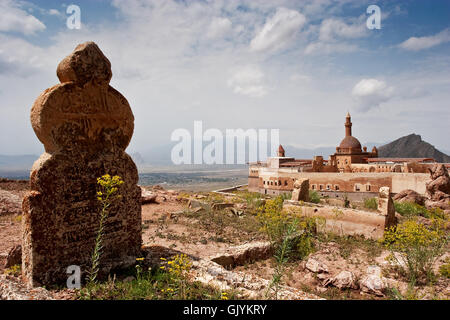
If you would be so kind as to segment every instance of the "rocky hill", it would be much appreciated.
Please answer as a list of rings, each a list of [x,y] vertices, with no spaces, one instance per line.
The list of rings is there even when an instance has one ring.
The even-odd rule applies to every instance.
[[[437,162],[446,163],[450,163],[450,156],[443,153],[438,150],[432,145],[422,140],[421,136],[416,134],[411,134],[400,138],[388,144],[379,147],[379,157],[405,157],[403,158],[425,157],[434,158]]]

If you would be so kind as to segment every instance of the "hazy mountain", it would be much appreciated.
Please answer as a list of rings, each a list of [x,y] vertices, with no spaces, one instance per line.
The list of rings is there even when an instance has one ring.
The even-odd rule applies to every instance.
[[[438,150],[432,145],[422,140],[420,135],[414,134],[410,134],[410,135],[402,137],[392,142],[382,146],[378,148],[379,152],[379,157],[403,157],[408,158],[420,157],[427,158],[425,157],[434,158],[438,162],[450,163],[450,157],[442,152]]]

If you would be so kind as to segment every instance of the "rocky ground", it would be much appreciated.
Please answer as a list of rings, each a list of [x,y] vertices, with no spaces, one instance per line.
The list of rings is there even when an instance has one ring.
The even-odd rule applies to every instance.
[[[205,192],[187,192],[168,190],[155,186],[143,188],[142,224],[143,230],[143,243],[147,253],[144,259],[158,261],[160,257],[169,256],[175,252],[182,252],[191,257],[194,262],[192,276],[196,281],[225,289],[239,289],[243,293],[242,298],[266,298],[265,294],[274,273],[275,262],[271,248],[264,234],[260,230],[260,226],[245,197]],[[304,259],[289,261],[282,285],[277,296],[281,299],[393,299],[407,296],[408,286],[404,277],[397,272],[397,267],[385,259],[390,254],[377,241],[354,237],[337,236],[329,234],[320,234],[314,239],[315,251]],[[67,290],[51,291],[40,289],[29,290],[21,284],[19,273],[4,268],[10,249],[21,243],[21,217],[19,213],[21,200],[28,187],[27,183],[2,180],[0,184],[0,205],[4,210],[0,217],[0,297],[4,299],[72,299],[76,296],[74,291]],[[414,297],[424,299],[448,299],[450,295],[450,282],[448,278],[438,277],[433,284],[416,287]],[[435,273],[439,274],[438,269],[450,255],[447,250],[446,254],[439,258],[435,266]]]

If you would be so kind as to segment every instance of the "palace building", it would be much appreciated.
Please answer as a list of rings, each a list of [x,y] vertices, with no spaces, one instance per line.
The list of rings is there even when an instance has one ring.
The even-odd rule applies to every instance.
[[[248,191],[274,195],[293,191],[293,184],[296,179],[305,178],[310,179],[310,188],[319,192],[323,196],[340,198],[347,197],[354,200],[360,200],[377,195],[379,187],[386,186],[391,187],[391,192],[396,193],[406,189],[411,189],[425,195],[425,184],[429,179],[428,169],[437,162],[431,158],[378,158],[378,150],[374,146],[369,153],[366,147],[362,147],[358,139],[352,135],[352,127],[351,116],[347,112],[345,124],[345,135],[335,153],[329,156],[329,160],[324,160],[322,156],[316,156],[312,159],[296,159],[292,157],[287,157],[284,149],[280,144],[277,157],[269,157],[266,162],[259,161],[255,163],[249,163]]]

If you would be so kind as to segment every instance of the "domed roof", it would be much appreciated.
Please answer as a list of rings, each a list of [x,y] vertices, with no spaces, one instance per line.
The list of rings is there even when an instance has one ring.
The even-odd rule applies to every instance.
[[[361,149],[361,145],[358,139],[352,136],[346,136],[341,142],[339,147],[342,148],[348,148],[357,149]]]

